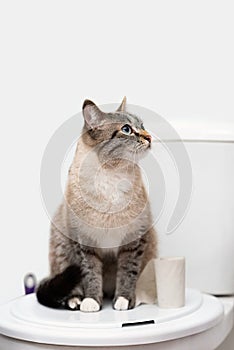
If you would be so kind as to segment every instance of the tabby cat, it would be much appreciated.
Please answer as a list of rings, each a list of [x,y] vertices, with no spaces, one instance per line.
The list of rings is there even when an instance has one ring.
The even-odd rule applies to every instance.
[[[155,258],[157,247],[157,238],[153,228],[150,207],[142,179],[138,161],[151,148],[151,136],[144,128],[142,120],[137,116],[126,111],[126,98],[124,98],[119,108],[114,113],[104,113],[91,100],[85,100],[83,106],[84,127],[78,142],[74,158],[70,168],[63,202],[59,207],[51,223],[50,248],[50,276],[41,282],[37,290],[37,298],[40,303],[49,307],[92,312],[100,310],[104,295],[113,299],[113,308],[117,310],[125,310],[134,308],[136,299],[135,294],[136,283],[140,274],[150,259]]]

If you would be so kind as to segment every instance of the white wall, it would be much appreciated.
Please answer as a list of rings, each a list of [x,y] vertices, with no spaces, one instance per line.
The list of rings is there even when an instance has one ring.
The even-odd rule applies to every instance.
[[[234,65],[233,38],[234,26],[232,1],[130,1],[103,1],[72,1],[47,0],[35,1],[9,1],[1,2],[0,9],[1,62],[0,67],[0,114],[1,118],[0,137],[1,183],[0,201],[1,205],[0,282],[0,302],[5,301],[22,293],[22,278],[26,272],[33,271],[39,279],[47,273],[48,266],[47,262],[49,221],[41,203],[39,178],[41,158],[46,145],[54,131],[68,118],[79,111],[85,98],[91,98],[101,104],[120,101],[123,96],[127,95],[129,102],[147,107],[156,111],[164,117],[175,115],[191,117],[195,115],[205,115],[212,119],[234,118],[233,92],[234,88]]]

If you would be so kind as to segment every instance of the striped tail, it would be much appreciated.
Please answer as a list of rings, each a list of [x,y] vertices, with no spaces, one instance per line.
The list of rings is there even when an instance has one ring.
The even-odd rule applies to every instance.
[[[53,308],[64,308],[66,301],[74,288],[80,283],[81,279],[81,272],[79,266],[75,265],[72,265],[68,267],[61,273],[52,278],[48,278],[43,280],[39,285],[36,292],[37,299],[39,303],[45,306]]]

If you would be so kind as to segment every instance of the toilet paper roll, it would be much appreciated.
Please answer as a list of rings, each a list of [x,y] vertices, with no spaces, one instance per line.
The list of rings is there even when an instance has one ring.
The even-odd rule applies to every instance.
[[[161,258],[155,259],[156,285],[157,290],[158,306],[161,308],[179,308],[185,305],[185,257],[163,257]]]

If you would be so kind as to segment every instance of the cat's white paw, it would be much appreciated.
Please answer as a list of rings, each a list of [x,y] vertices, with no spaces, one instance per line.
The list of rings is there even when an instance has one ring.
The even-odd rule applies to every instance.
[[[73,310],[74,310],[78,309],[80,304],[81,304],[81,300],[77,297],[73,297],[69,299],[67,303],[69,308]]]
[[[81,302],[80,309],[81,311],[86,312],[95,312],[100,310],[100,306],[97,301],[92,298],[86,298]]]
[[[121,311],[122,310],[128,310],[129,302],[130,301],[125,298],[120,296],[121,297],[118,297],[114,304],[114,309],[117,310]]]

